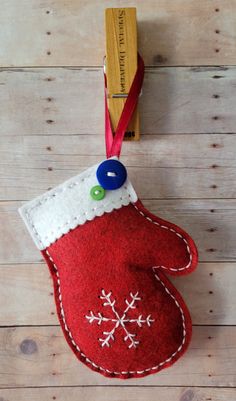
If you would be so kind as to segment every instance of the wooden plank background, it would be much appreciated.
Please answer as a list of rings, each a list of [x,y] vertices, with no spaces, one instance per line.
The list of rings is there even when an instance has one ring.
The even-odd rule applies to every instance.
[[[182,226],[191,233],[199,248],[200,261],[198,270],[190,276],[172,280],[186,300],[193,318],[193,339],[189,350],[181,360],[169,369],[145,378],[126,381],[106,379],[77,362],[64,340],[56,315],[49,273],[18,215],[17,209],[23,203],[104,158],[103,86],[102,65],[105,46],[103,18],[105,7],[124,6],[121,1],[71,0],[1,0],[0,27],[0,124],[1,128],[0,147],[0,306],[0,401],[42,400],[153,401],[235,401],[236,397],[236,277],[235,273],[236,265],[236,112],[236,0],[146,0],[126,1],[125,6],[136,6],[138,18],[139,47],[146,65],[146,74],[140,108],[142,137],[140,143],[124,143],[122,156],[138,194],[151,211]]]

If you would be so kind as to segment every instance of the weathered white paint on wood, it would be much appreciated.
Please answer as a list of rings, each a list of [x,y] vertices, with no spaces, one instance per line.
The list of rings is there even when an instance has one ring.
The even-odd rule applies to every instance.
[[[143,378],[128,380],[107,379],[89,369],[78,361],[65,341],[61,329],[57,327],[24,327],[0,329],[0,342],[2,346],[1,354],[2,358],[0,377],[0,383],[2,387],[31,386],[99,385],[97,384],[110,385],[115,384],[120,386],[139,385],[204,386],[225,386],[231,387],[236,386],[236,367],[235,363],[236,353],[236,327],[212,326],[194,326],[193,331],[193,338],[188,352],[172,367],[162,371],[157,375],[153,375]]]
[[[159,199],[208,198],[210,199],[219,198],[236,198],[236,167],[228,168],[227,167],[213,168],[210,166],[206,168],[157,168],[145,168],[137,166],[128,169],[130,179],[139,197],[143,199],[155,198]],[[83,167],[76,167],[70,168],[69,162],[62,167],[53,169],[52,167],[41,169],[28,167],[16,168],[11,164],[7,169],[7,174],[2,181],[2,185],[0,185],[2,200],[15,200],[13,199],[26,200],[31,199],[43,193],[86,169]]]
[[[144,204],[150,211],[163,218],[171,221],[179,225],[192,235],[198,247],[201,261],[236,261],[235,236],[236,200],[207,200],[145,200]],[[38,262],[42,260],[40,253],[36,248],[25,227],[17,211],[22,202],[0,202],[0,224],[2,229],[0,232],[0,242],[2,245],[0,249],[0,263],[31,263]]]
[[[143,135],[141,142],[124,142],[121,160],[129,167],[129,174],[135,188],[141,198],[228,198],[236,196],[236,135],[217,134],[199,135],[180,134],[175,136],[171,135]],[[39,135],[35,136],[7,136],[2,140],[0,157],[0,173],[2,177],[0,184],[0,200],[24,200],[33,198],[77,174],[93,164],[97,163],[105,157],[104,153],[105,149],[103,137],[99,135],[88,136],[84,135],[75,136]]]
[[[157,134],[153,135],[142,135],[140,142],[124,142],[122,148],[121,160],[128,167],[157,168],[188,169],[194,169],[201,168],[205,170],[215,168],[217,172],[222,167],[230,169],[236,167],[236,134],[206,134],[202,135],[196,134],[179,134],[174,136],[166,134]],[[48,168],[64,170],[69,169],[76,172],[82,169],[97,163],[105,157],[105,149],[103,135],[71,135],[67,134],[62,136],[57,134],[49,135],[42,134],[29,136],[25,135],[2,136],[0,155],[0,166],[2,170],[6,167],[7,163],[16,169],[32,169],[32,175],[38,170],[48,170]],[[47,184],[50,185],[50,173]]]
[[[126,6],[138,6],[140,51],[147,66],[175,66],[179,67],[147,68],[140,106],[142,132],[141,143],[124,143],[122,160],[129,166],[130,174],[139,195],[146,199],[144,203],[153,212],[182,226],[193,235],[199,248],[201,260],[212,263],[200,263],[199,269],[189,277],[172,279],[186,300],[196,325],[216,325],[205,327],[195,327],[190,351],[173,367],[154,376],[128,382],[105,379],[77,362],[66,343],[59,327],[21,327],[0,329],[1,368],[0,377],[1,386],[84,386],[80,388],[48,388],[8,389],[1,391],[0,401],[42,400],[124,400],[233,401],[236,397],[235,390],[215,387],[236,386],[235,371],[236,327],[225,327],[221,325],[235,325],[235,262],[235,229],[236,207],[235,198],[235,178],[236,124],[235,104],[236,67],[221,66],[236,63],[235,43],[236,1],[188,0],[167,1],[163,0],[133,1],[127,0]],[[31,1],[2,0],[1,4],[0,25],[0,67],[17,67],[0,70],[1,139],[0,153],[0,199],[4,201],[0,205],[0,263],[6,263],[0,267],[0,304],[4,306],[1,313],[0,325],[32,325],[58,324],[52,293],[52,284],[45,264],[24,264],[42,261],[22,223],[16,210],[20,204],[17,200],[30,199],[104,157],[103,120],[103,79],[101,66],[105,47],[103,17],[106,1],[65,0]],[[110,0],[109,6],[124,6],[121,1]],[[76,66],[71,68],[51,68],[65,65]],[[86,387],[86,385],[108,385],[105,387]],[[180,198],[167,201],[161,198]],[[161,386],[146,388],[141,385]]]
[[[1,127],[1,134],[12,135],[63,134],[99,134],[103,135],[104,129],[103,73],[101,68],[48,68],[18,69],[2,69],[0,76],[1,89],[0,93],[1,115],[0,119]],[[235,106],[236,100],[236,67],[190,67],[188,68],[151,68],[146,70],[142,96],[140,97],[141,134],[174,133],[222,133],[235,132],[236,122]]]
[[[43,325],[58,324],[58,320],[54,304],[53,287],[46,264],[24,265],[0,265],[0,305],[5,305],[1,312],[0,325],[4,326],[21,325]],[[184,298],[188,306],[191,313],[193,324],[202,325],[236,325],[236,318],[235,314],[236,306],[236,277],[235,273],[236,263],[200,263],[197,270],[191,275],[178,278],[169,277]]]
[[[102,387],[70,387],[64,388],[60,387],[48,388],[32,388],[4,389],[0,391],[4,401],[50,401],[54,400],[61,401],[78,401],[82,400],[91,401],[144,401],[203,401],[209,400],[218,401],[235,401],[236,395],[236,390],[229,388],[206,388],[202,387],[198,388],[190,387],[140,387],[123,387],[107,386],[106,388]]]
[[[105,51],[104,12],[105,7],[124,7],[124,1],[116,0],[105,1],[87,0],[50,0],[44,1],[30,0],[2,0],[0,17],[1,65],[24,66],[47,65],[101,65]],[[235,46],[236,6],[235,1],[229,0],[220,1],[200,0],[197,3],[193,0],[177,0],[173,1],[159,0],[142,1],[138,0],[126,0],[125,7],[137,6],[139,49],[148,65],[158,65],[162,64],[173,65],[215,65],[236,63]]]

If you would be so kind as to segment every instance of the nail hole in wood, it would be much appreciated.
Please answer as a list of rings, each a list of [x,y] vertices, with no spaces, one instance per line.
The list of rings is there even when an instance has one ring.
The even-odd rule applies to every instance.
[[[51,35],[51,31],[47,31],[46,33],[47,35]]]
[[[209,291],[209,294],[213,294],[213,291]]]
[[[211,186],[212,189],[216,189],[217,187],[218,186],[214,184],[212,185]]]
[[[216,211],[214,209],[210,209],[210,212],[213,213]]]
[[[215,31],[216,34],[219,34],[220,32],[219,28],[218,30],[217,28]]]
[[[215,8],[215,12],[219,12],[219,8]]]
[[[212,339],[212,336],[208,336],[208,339]]]
[[[213,248],[210,248],[205,251],[210,252],[215,252],[217,250]]]
[[[217,53],[221,50],[217,48],[218,49],[215,49],[216,54]]]
[[[47,51],[47,55],[51,55],[51,51]]]
[[[213,276],[213,273],[211,272],[208,274],[211,276]]]
[[[51,124],[55,121],[53,120],[49,119],[45,121],[49,124]]]
[[[214,120],[218,120],[220,118],[217,116],[213,116],[212,120],[213,119]]]
[[[48,97],[47,100],[49,102],[53,101],[52,100],[52,97]]]
[[[221,97],[217,94],[215,94],[214,93],[213,98],[217,99]]]
[[[214,232],[218,230],[215,228],[210,228],[205,231],[210,232]]]
[[[154,56],[154,63],[158,63],[159,64],[165,63],[167,62],[167,58],[160,54],[156,54],[158,55]]]
[[[48,146],[47,145],[46,150],[51,151],[52,150],[51,146]]]

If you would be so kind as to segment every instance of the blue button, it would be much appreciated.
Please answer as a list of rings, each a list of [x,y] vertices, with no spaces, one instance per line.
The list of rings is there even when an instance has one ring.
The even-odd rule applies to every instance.
[[[122,163],[117,160],[110,159],[101,163],[98,168],[96,173],[99,184],[106,190],[114,190],[119,188],[123,185],[126,180],[127,176],[127,172],[126,169]]]

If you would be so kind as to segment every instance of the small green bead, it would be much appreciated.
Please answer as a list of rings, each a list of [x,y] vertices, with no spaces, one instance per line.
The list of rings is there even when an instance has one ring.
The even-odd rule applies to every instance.
[[[97,186],[92,187],[90,191],[90,194],[93,199],[97,201],[102,200],[105,196],[105,190],[99,185],[95,185]]]

